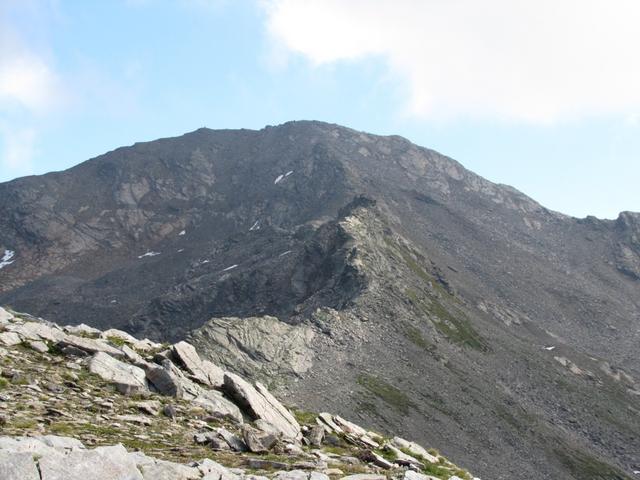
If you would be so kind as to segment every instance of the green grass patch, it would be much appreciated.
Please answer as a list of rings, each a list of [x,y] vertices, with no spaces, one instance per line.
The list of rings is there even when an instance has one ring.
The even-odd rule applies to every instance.
[[[406,414],[408,413],[409,409],[415,407],[413,403],[409,399],[404,392],[378,377],[366,374],[360,374],[357,379],[357,383],[374,395],[401,413]]]
[[[458,311],[457,315],[453,315],[443,304],[440,300],[433,298],[427,300],[418,292],[409,288],[405,293],[412,303],[426,316],[430,319],[437,331],[451,342],[472,348],[481,351],[489,351],[488,346],[484,339],[475,331],[464,313]]]
[[[290,410],[300,425],[315,425],[316,423],[317,413],[311,412],[296,408],[291,408]]]

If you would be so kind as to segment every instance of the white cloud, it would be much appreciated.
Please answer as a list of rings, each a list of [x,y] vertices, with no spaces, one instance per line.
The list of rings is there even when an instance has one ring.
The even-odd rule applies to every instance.
[[[34,112],[39,112],[49,109],[58,99],[55,86],[55,78],[49,67],[39,58],[29,55],[0,59],[0,103],[15,103]]]
[[[339,0],[263,0],[269,32],[278,43],[290,51],[304,55],[316,66],[341,61],[357,61],[372,56],[384,59],[392,71],[405,79],[408,87],[407,111],[411,114],[433,118],[452,117],[486,117],[533,122],[548,122],[587,115],[636,112],[640,104],[640,27],[640,3],[636,0],[491,0]]]

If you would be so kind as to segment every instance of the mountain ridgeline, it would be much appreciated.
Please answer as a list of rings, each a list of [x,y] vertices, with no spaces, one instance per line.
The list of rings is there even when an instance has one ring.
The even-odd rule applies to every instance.
[[[0,185],[0,265],[0,303],[63,324],[86,323],[101,329],[117,328],[158,341],[190,340],[203,355],[228,369],[268,384],[281,398],[322,411],[326,408],[376,431],[399,433],[433,446],[483,478],[595,479],[612,480],[633,478],[640,462],[640,213],[623,212],[617,220],[577,219],[550,211],[511,187],[493,184],[465,169],[458,162],[396,136],[377,136],[322,122],[292,122],[258,131],[201,129],[188,134],[118,149],[62,172],[18,179]]]

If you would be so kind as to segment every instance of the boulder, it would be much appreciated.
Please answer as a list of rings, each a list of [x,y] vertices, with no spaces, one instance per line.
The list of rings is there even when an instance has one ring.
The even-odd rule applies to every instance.
[[[395,463],[404,466],[415,467],[421,470],[424,466],[423,462],[405,453],[391,444],[385,445],[385,450],[390,451],[395,458]]]
[[[116,339],[116,341],[123,342],[132,346],[136,349],[142,351],[148,351],[156,348],[160,348],[160,344],[157,344],[147,339],[139,340],[128,333],[124,331],[116,329],[109,329],[99,334],[100,338],[107,340]]]
[[[201,478],[201,474],[198,468],[157,459],[147,456],[141,452],[129,453],[130,458],[134,461],[137,467],[142,474],[144,480],[195,480]]]
[[[45,342],[32,340],[28,342],[30,348],[40,353],[47,353],[49,350],[49,348]]]
[[[171,396],[179,399],[183,398],[184,394],[182,387],[177,377],[173,373],[161,366],[153,366],[145,371],[147,380],[148,380],[159,394],[167,396]]]
[[[115,357],[122,357],[123,355],[122,351],[109,345],[103,340],[80,337],[73,335],[67,335],[56,344],[62,349],[66,347],[70,347],[92,354],[99,352],[103,352]]]
[[[237,375],[227,372],[224,376],[224,390],[254,420],[262,419],[270,423],[285,437],[294,440],[300,440],[302,437],[300,426],[293,416],[278,400],[273,397],[263,385],[257,382],[255,388],[246,381]]]
[[[120,361],[103,352],[98,352],[93,355],[89,362],[89,368],[90,372],[99,376],[103,379],[109,382],[114,383],[119,392],[126,394],[141,393],[148,391],[145,373],[141,368]]]
[[[17,333],[13,332],[5,332],[0,332],[0,343],[8,347],[14,346],[20,344],[22,341],[21,337]]]
[[[159,401],[155,400],[149,400],[145,401],[141,401],[134,404],[140,411],[149,415],[155,416],[159,415],[162,405]]]
[[[408,441],[399,437],[394,437],[391,441],[391,445],[392,445],[401,450],[407,451],[412,455],[416,456],[419,460],[423,460],[432,463],[438,463],[438,458],[428,453],[423,447],[416,443]]]
[[[215,387],[221,387],[224,382],[224,372],[222,369],[211,362],[202,360],[193,346],[185,341],[182,341],[172,346],[172,353],[178,364],[184,367],[186,371],[190,373],[193,379],[202,384]]]
[[[309,480],[309,472],[302,470],[293,470],[289,471],[281,471],[276,473],[273,477],[274,480]]]
[[[250,451],[254,453],[264,453],[269,451],[278,441],[278,437],[270,433],[264,432],[247,425],[243,425],[242,432],[244,442]]]
[[[36,465],[32,454],[26,452],[18,453],[0,450],[0,479],[7,480],[41,480],[40,474]]]
[[[307,437],[311,446],[320,447],[324,438],[325,432],[325,428],[320,425],[316,425],[311,428],[307,436]]]
[[[50,326],[43,323],[35,322],[26,322],[21,324],[15,323],[6,328],[8,331],[12,331],[18,334],[24,339],[37,341],[44,340],[54,342],[59,342],[65,338],[66,334],[56,326]]]
[[[403,480],[440,480],[436,477],[419,473],[412,470],[407,470],[404,475]],[[453,478],[455,477],[450,477]]]
[[[221,393],[213,390],[203,390],[199,396],[192,400],[192,403],[196,404],[202,407],[210,414],[218,418],[227,418],[239,423],[243,423],[243,418],[239,408],[234,403],[223,397]]]
[[[239,480],[240,477],[225,467],[214,461],[209,459],[205,459],[193,465],[204,475],[201,480]]]
[[[238,452],[244,452],[248,450],[247,446],[243,439],[233,433],[229,431],[224,428],[220,427],[216,431],[219,437],[222,438],[231,449]]]
[[[0,309],[0,325],[3,325],[8,323],[14,319],[14,315],[9,312],[3,308],[1,306]]]
[[[78,325],[72,326],[68,325],[63,327],[63,330],[68,333],[73,335],[86,336],[100,336],[101,331],[95,328],[83,323]]]
[[[73,450],[66,454],[60,455],[44,455],[38,461],[42,480],[86,480],[92,478],[98,478],[102,480],[144,480],[135,463],[121,444],[116,446],[100,447],[93,450]]]

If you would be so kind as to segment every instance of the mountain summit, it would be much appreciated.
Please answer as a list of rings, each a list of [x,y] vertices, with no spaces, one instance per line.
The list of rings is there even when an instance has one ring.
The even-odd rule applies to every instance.
[[[117,328],[159,341],[189,340],[210,360],[253,379],[267,382],[282,397],[318,409],[329,404],[338,415],[355,419],[366,428],[399,433],[433,446],[485,478],[627,479],[640,469],[640,360],[637,354],[640,319],[640,213],[623,212],[617,220],[575,219],[547,209],[511,187],[490,183],[447,157],[396,136],[376,136],[331,124],[303,121],[255,131],[200,129],[187,135],[120,148],[65,171],[0,183],[0,303],[66,324],[86,323],[102,329]]]

